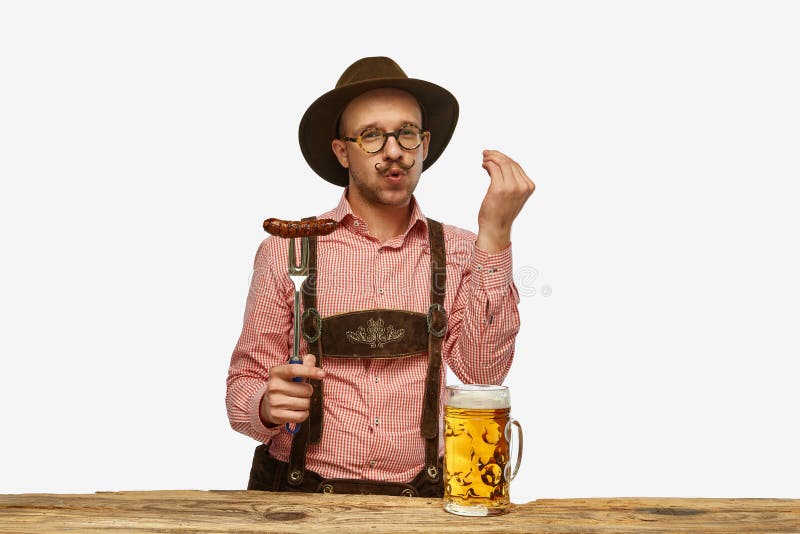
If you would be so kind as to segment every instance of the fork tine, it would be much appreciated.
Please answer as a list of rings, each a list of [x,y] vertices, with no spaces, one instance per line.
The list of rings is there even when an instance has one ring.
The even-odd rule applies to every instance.
[[[288,267],[290,275],[295,274],[306,274],[308,269],[309,255],[309,245],[307,237],[301,237],[301,255],[299,265],[297,262],[296,253],[295,238],[289,238]]]
[[[288,260],[288,264],[289,274],[293,274],[293,272],[296,268],[296,261],[295,238],[289,238]]]
[[[301,255],[301,268],[304,274],[308,271],[309,255],[309,243],[307,237],[303,237],[301,240],[301,248],[302,246]]]

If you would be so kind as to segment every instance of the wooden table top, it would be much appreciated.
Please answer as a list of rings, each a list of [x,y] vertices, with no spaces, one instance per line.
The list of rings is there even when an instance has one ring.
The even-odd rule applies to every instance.
[[[729,532],[800,532],[800,500],[778,499],[689,499],[667,498],[543,499],[512,507],[507,515],[484,518],[460,517],[443,511],[441,499],[372,496],[277,493],[246,491],[144,491],[86,494],[22,494],[0,495],[0,533],[65,531],[84,532],[110,531],[125,532],[267,532],[307,533],[339,531],[349,534],[365,532],[470,532],[493,533],[516,532],[701,532],[706,533]]]

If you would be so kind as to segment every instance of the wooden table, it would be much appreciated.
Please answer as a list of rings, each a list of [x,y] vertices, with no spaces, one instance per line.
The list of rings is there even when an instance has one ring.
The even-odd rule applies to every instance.
[[[148,491],[86,494],[82,495],[50,494],[0,495],[0,533],[69,531],[81,533],[103,531],[134,532],[286,532],[294,533],[337,532],[352,534],[367,532],[592,532],[599,533],[622,532],[769,532],[800,533],[800,500],[774,499],[682,499],[666,498],[544,499],[513,507],[507,515],[489,518],[473,518],[454,516],[443,511],[441,500],[420,498],[254,492],[250,491]]]

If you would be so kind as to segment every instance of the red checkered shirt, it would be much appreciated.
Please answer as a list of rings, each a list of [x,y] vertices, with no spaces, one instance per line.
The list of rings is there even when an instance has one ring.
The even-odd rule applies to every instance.
[[[308,445],[306,467],[326,478],[370,479],[391,482],[409,482],[425,465],[424,441],[420,429],[427,356],[423,355],[394,359],[324,359],[323,433],[321,443]],[[319,216],[339,221],[339,229],[318,239],[317,309],[323,316],[368,309],[385,308],[427,313],[430,302],[430,256],[427,221],[413,197],[412,214],[406,232],[383,243],[371,236],[364,221],[352,212],[345,193],[335,209]],[[502,384],[512,362],[515,337],[519,329],[518,294],[512,279],[511,247],[491,255],[475,247],[476,234],[450,225],[443,225],[446,250],[446,287],[445,308],[448,314],[448,329],[442,348],[444,362],[463,383]],[[226,405],[232,428],[270,446],[270,453],[279,460],[288,461],[292,439],[282,426],[266,427],[259,416],[260,401],[266,389],[269,368],[287,362],[293,340],[293,286],[287,274],[288,240],[270,236],[261,243],[256,255],[242,332],[232,355],[227,382]],[[300,354],[308,354],[307,344],[301,337]],[[445,372],[443,367],[441,405],[444,401]]]

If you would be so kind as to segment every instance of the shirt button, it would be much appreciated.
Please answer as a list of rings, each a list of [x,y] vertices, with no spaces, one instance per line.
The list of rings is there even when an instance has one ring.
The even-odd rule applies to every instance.
[[[373,460],[374,461],[370,461],[369,465],[372,469],[373,468],[376,466],[376,462]]]
[[[384,290],[385,289],[381,288],[379,290],[378,288],[378,293],[382,295],[384,294]]]
[[[380,377],[376,376],[374,378],[375,383],[378,383],[379,382],[379,378]]]
[[[379,419],[377,416],[374,421],[375,426],[378,426],[379,424]]]

